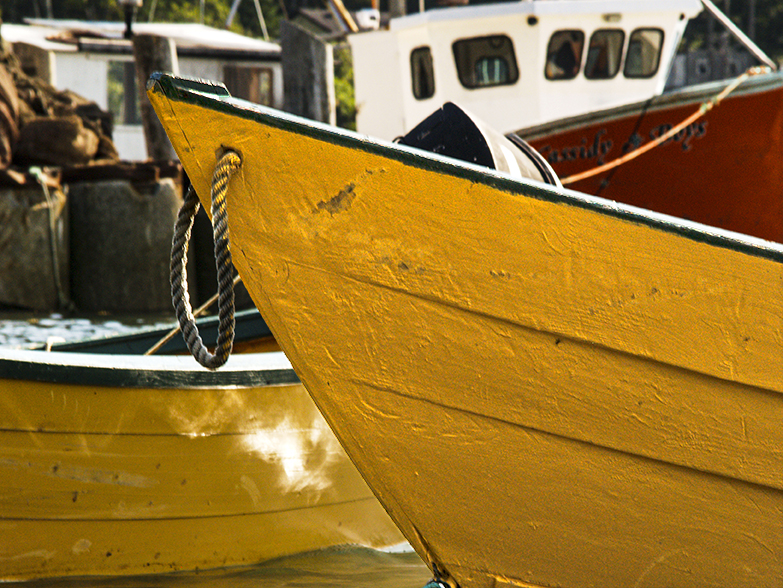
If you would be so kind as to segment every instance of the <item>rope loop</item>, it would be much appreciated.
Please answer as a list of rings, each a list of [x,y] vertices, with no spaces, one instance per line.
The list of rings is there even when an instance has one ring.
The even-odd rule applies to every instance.
[[[211,208],[215,259],[218,276],[218,337],[214,354],[210,353],[200,337],[190,302],[187,279],[187,255],[193,223],[200,206],[199,200],[192,186],[188,190],[177,217],[172,243],[171,266],[171,284],[172,300],[183,337],[192,355],[203,366],[213,371],[226,363],[233,347],[235,323],[235,310],[233,286],[234,269],[229,248],[226,202],[226,194],[230,177],[241,165],[241,159],[235,151],[227,151],[219,159],[214,169],[211,190]]]

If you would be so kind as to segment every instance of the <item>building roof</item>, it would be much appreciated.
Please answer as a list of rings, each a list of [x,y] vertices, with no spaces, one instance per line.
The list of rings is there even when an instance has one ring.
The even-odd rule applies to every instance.
[[[28,19],[24,25],[2,23],[0,27],[0,37],[11,43],[22,42],[47,50],[62,51],[96,50],[95,47],[87,47],[91,42],[104,47],[112,45],[127,46],[130,50],[130,43],[124,38],[125,22],[113,22],[46,19]],[[280,44],[244,36],[227,30],[219,29],[200,24],[182,23],[140,23],[133,23],[133,33],[148,34],[171,38],[179,51],[193,54],[201,52],[209,53],[217,51],[226,52],[240,52],[280,56]]]

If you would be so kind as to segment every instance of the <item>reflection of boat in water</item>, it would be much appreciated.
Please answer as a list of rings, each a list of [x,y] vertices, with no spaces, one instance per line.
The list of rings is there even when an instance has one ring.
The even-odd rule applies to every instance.
[[[25,580],[65,576],[131,575],[254,564],[271,558],[335,545],[354,544],[376,547],[393,545],[404,540],[346,456],[281,352],[236,354],[219,374],[202,369],[190,356],[143,356],[140,352],[104,353],[97,341],[91,341],[86,352],[0,349],[0,544],[0,580]],[[238,337],[252,340],[262,321],[240,315]],[[105,346],[127,345],[135,336],[103,340]]]
[[[465,588],[493,586],[638,587],[775,586],[783,573],[783,464],[781,422],[783,415],[783,320],[780,309],[783,247],[526,180],[307,121],[230,98],[219,88],[157,75],[148,94],[199,195],[208,205],[212,170],[228,158],[242,160],[227,189],[226,209],[235,266],[279,343],[357,467],[415,549],[438,573]]]
[[[783,116],[783,74],[777,71],[752,76],[661,146],[623,165],[571,184],[571,178],[644,146],[693,115],[733,83],[734,79],[664,90],[687,22],[706,8],[749,48],[748,64],[756,61],[777,67],[709,2],[539,0],[442,8],[393,19],[388,30],[364,32],[349,36],[353,52],[358,131],[389,140],[404,134],[447,100],[459,104],[502,133],[518,133],[544,155],[565,184],[583,192],[774,241],[783,242],[783,175],[779,172],[783,149],[780,120]]]

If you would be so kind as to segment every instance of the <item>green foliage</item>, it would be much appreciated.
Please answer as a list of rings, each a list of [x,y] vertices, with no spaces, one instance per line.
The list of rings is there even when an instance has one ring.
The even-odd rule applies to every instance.
[[[118,0],[2,0],[2,17],[5,22],[20,23],[26,18],[47,18],[104,21],[125,21],[124,11]],[[135,22],[146,22],[151,18],[156,22],[199,23],[218,28],[224,28],[233,0],[203,0],[203,6],[200,0],[143,0],[143,5],[136,11]],[[241,34],[256,37],[262,37],[262,31],[253,0],[241,0],[234,22],[231,29]],[[279,37],[279,23],[281,16],[279,0],[259,0],[268,33],[272,39]]]
[[[778,61],[783,60],[783,0],[755,0],[755,29],[754,40],[765,52]],[[751,3],[747,0],[740,1],[736,0],[730,6],[729,15],[740,28],[747,33],[750,28],[750,9]]]
[[[356,108],[355,103],[352,59],[349,45],[344,42],[334,46],[334,79],[336,106],[336,124],[340,127],[356,131]]]
[[[263,38],[263,32],[253,0],[241,0],[234,22],[231,28],[234,32],[247,35],[252,37]],[[280,2],[273,0],[260,0],[262,11],[263,20],[268,32],[270,39],[279,39],[280,22],[283,18],[283,15]]]
[[[783,59],[783,0],[736,0],[729,2],[722,0],[715,0],[716,6],[722,11],[768,55],[779,62]],[[713,30],[712,42],[719,46],[728,35],[720,24],[715,22],[704,10],[697,18],[689,22],[684,45],[679,50],[686,51],[709,48],[710,30]],[[731,43],[736,46],[736,42],[730,39]]]
[[[98,0],[87,2],[83,0],[3,0],[3,20],[7,22],[20,23],[26,18],[49,18],[94,20],[113,21],[124,20],[124,15],[122,8],[117,0]]]

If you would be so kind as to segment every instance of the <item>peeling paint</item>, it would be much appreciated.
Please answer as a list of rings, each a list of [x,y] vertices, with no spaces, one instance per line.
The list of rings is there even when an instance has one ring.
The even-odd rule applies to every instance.
[[[241,486],[249,495],[253,503],[255,509],[259,509],[259,508],[263,501],[263,497],[256,484],[248,475],[242,475],[240,479]]]
[[[316,205],[316,209],[312,212],[316,214],[321,211],[329,212],[330,216],[349,210],[353,202],[357,195],[356,188],[361,184],[367,182],[370,177],[377,173],[381,174],[385,173],[385,169],[382,168],[378,169],[366,169],[356,178],[350,182],[331,199],[319,201]]]
[[[356,187],[354,183],[350,183],[335,196],[327,201],[321,201],[316,204],[318,210],[325,210],[332,216],[338,213],[349,209],[356,195],[354,192],[355,187]]]
[[[42,549],[19,554],[13,556],[5,557],[0,556],[0,561],[16,561],[25,559],[30,558],[39,558],[45,560],[50,560],[56,555],[55,551]]]
[[[157,480],[145,476],[114,470],[107,470],[69,465],[54,464],[49,472],[51,476],[83,482],[143,488],[148,488],[158,484]]]
[[[161,504],[154,506],[150,503],[143,505],[132,505],[128,506],[124,501],[120,501],[112,512],[112,516],[118,519],[126,519],[147,518],[157,514],[160,515],[166,512],[168,508],[166,504]]]
[[[37,473],[54,477],[88,483],[93,483],[144,488],[148,488],[158,484],[157,480],[145,476],[114,470],[106,470],[55,463],[47,468],[32,462],[7,458],[0,461],[0,466],[17,469],[39,470]],[[74,492],[72,499],[75,503],[79,495]]]
[[[71,550],[74,554],[78,555],[82,554],[89,553],[92,543],[88,539],[82,538],[76,542],[73,546]]]

